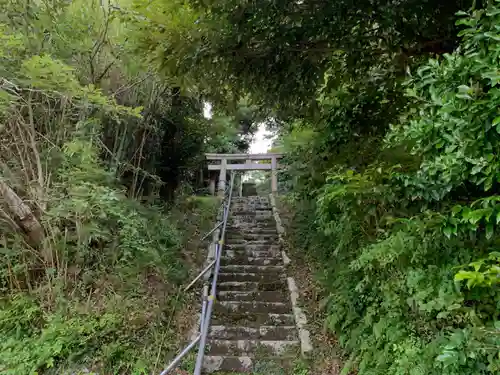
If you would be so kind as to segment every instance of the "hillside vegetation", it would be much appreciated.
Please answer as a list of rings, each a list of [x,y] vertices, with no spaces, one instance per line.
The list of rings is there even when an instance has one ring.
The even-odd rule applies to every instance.
[[[190,199],[189,195],[206,188],[201,174],[205,151],[244,150],[246,145],[236,116],[245,117],[237,107],[224,116],[215,114],[212,120],[204,118],[202,92],[175,85],[176,78],[163,74],[142,51],[136,24],[117,6],[85,1],[9,1],[0,3],[0,322],[0,373],[17,375],[61,373],[64,369],[85,369],[103,374],[143,374],[161,370],[193,323],[184,310],[190,297],[180,293],[180,287],[197,268],[207,248],[197,240],[213,223],[217,202],[210,198]]]
[[[169,69],[227,90],[228,96],[249,95],[273,121],[278,136],[274,149],[284,152],[286,169],[279,180],[295,213],[292,233],[293,247],[304,251],[315,266],[322,291],[327,328],[337,336],[347,358],[344,374],[350,369],[360,374],[495,374],[500,371],[498,306],[500,195],[500,131],[499,94],[500,8],[496,1],[473,2],[463,1],[434,2],[428,1],[318,1],[310,2],[224,1],[208,2],[192,0],[182,8],[195,22],[175,31],[191,43],[179,54],[169,46],[171,29],[148,40]],[[167,24],[160,11],[156,22]],[[171,64],[182,56],[182,64]]]
[[[294,214],[290,233],[292,245],[308,256],[320,286],[326,329],[337,337],[346,359],[343,374],[378,375],[442,375],[495,374],[500,372],[499,274],[500,270],[500,86],[500,4],[496,1],[360,0],[272,1],[130,0],[108,5],[79,1],[2,2],[0,62],[1,75],[0,181],[2,232],[1,286],[5,294],[0,317],[0,371],[13,374],[43,373],[67,363],[92,363],[104,373],[150,373],[168,353],[165,336],[181,329],[168,313],[176,303],[175,289],[184,279],[190,259],[180,248],[183,236],[168,210],[181,200],[180,190],[188,184],[197,189],[204,187],[200,173],[204,152],[245,151],[257,123],[265,122],[278,136],[272,149],[285,153],[279,186]],[[184,213],[194,206],[208,214],[210,202],[180,205]],[[213,105],[213,119],[203,117],[204,99]],[[163,289],[161,299],[147,293]]]

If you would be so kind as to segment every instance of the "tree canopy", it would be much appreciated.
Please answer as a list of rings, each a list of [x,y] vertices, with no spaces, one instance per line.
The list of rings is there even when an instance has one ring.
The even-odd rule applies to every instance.
[[[470,7],[471,3],[467,1],[434,2],[430,1],[363,1],[354,3],[350,1],[254,1],[190,1],[174,8],[160,4],[150,11],[155,13],[152,25],[157,30],[147,43],[167,69],[217,86],[212,94],[217,95],[226,90],[232,93],[251,92],[258,99],[273,107],[289,107],[309,105],[316,89],[322,85],[325,71],[340,59],[343,63],[339,73],[356,75],[361,74],[380,61],[390,62],[401,74],[409,63],[420,56],[432,53],[451,52],[457,44],[457,30],[453,21],[456,11]],[[182,29],[170,21],[172,16],[182,23]],[[179,48],[176,42],[181,39],[189,41]]]
[[[497,374],[500,370],[499,314],[500,134],[499,93],[500,9],[496,1],[341,0],[337,1],[187,0],[135,0],[111,2],[13,1],[0,3],[0,197],[0,250],[6,254],[0,263],[0,286],[8,295],[0,313],[0,350],[7,355],[0,366],[18,373],[50,373],[50,369],[86,355],[89,363],[112,373],[148,373],[157,367],[150,349],[160,347],[158,356],[167,354],[155,327],[173,331],[165,322],[165,310],[176,312],[177,300],[173,292],[186,275],[190,257],[179,248],[185,228],[176,228],[171,218],[183,188],[193,192],[204,188],[203,153],[246,151],[258,123],[265,123],[276,132],[275,149],[285,153],[280,181],[284,201],[295,215],[290,219],[289,244],[312,265],[320,289],[326,329],[337,337],[345,358],[344,374],[352,370],[361,375],[436,375]],[[139,296],[150,293],[149,284],[167,286],[163,296],[154,295],[148,307],[155,311],[150,318],[136,309],[128,316],[123,310],[144,303]],[[212,118],[202,115],[207,102],[212,105]],[[210,203],[195,203],[210,215]],[[130,327],[138,327],[141,337],[132,333]],[[122,310],[115,306],[123,295]]]
[[[278,136],[277,145],[284,154],[286,168],[279,180],[288,191],[287,200],[295,212],[291,241],[315,265],[323,291],[326,326],[337,335],[349,358],[343,371],[354,369],[360,374],[492,374],[499,371],[498,315],[494,312],[498,303],[498,240],[500,171],[498,161],[499,139],[498,124],[498,7],[495,2],[349,1],[190,1],[182,10],[193,16],[180,34],[191,45],[178,56],[168,37],[148,41],[167,70],[188,75],[206,87],[206,94],[217,100],[221,95],[227,103],[243,94],[252,97],[262,113],[274,117]]]

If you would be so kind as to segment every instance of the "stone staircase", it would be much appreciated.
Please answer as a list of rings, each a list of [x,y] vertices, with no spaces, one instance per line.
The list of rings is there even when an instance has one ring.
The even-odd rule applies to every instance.
[[[285,274],[285,269],[278,240],[278,236],[270,202],[267,197],[245,197],[232,200],[218,283],[218,294],[213,314],[204,364],[205,373],[221,371],[250,373],[260,361],[270,361],[280,363],[285,367],[300,355],[300,345]]]

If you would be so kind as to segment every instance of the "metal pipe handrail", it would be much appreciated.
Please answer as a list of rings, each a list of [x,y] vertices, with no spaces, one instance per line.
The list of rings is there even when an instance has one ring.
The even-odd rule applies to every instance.
[[[208,295],[208,285],[204,285],[202,301],[202,309],[200,317],[200,332],[171,362],[159,375],[165,375],[175,368],[185,355],[187,355],[191,349],[199,343],[199,347],[194,375],[200,375],[201,371],[209,325],[217,288],[217,281],[220,268],[221,257],[230,206],[234,181],[235,172],[231,172],[230,185],[224,191],[224,197],[221,205],[218,209],[219,213],[222,208],[222,221],[217,224],[213,229],[202,238],[202,241],[222,226],[222,230],[219,235],[219,239],[215,246],[215,259],[208,264],[188,285],[184,290],[185,292],[189,289],[204,275],[215,266],[213,275],[210,295]],[[227,205],[226,201],[227,196]]]
[[[160,375],[165,375],[175,368],[185,355],[187,355],[190,350],[200,341],[201,337],[201,333],[199,334],[198,334],[196,338],[182,350],[166,368],[162,371]]]
[[[204,240],[216,230],[223,224],[223,221],[222,221],[218,224],[210,231],[204,236],[202,237],[200,241],[203,241]]]
[[[185,287],[184,292],[185,292],[191,288],[203,275],[211,269],[214,264],[215,264],[216,260],[215,259],[209,263],[191,282],[188,286]]]
[[[214,260],[201,271],[188,285],[184,290],[185,291],[189,290],[204,274],[209,271],[216,261]],[[200,241],[204,240],[224,224],[224,220],[220,221],[215,227],[202,237]],[[224,212],[225,212],[225,200],[226,199],[224,199],[219,207],[218,212],[222,207]],[[225,193],[229,192],[229,187],[225,188]]]
[[[212,280],[211,291],[206,308],[206,312],[204,317],[202,317],[201,336],[198,348],[198,353],[195,366],[194,375],[201,375],[203,364],[203,360],[212,311],[217,291],[217,283],[220,267],[221,257],[229,213],[232,195],[234,180],[234,173],[231,173],[230,184],[229,189],[228,202],[225,208],[222,231],[219,238],[219,242],[216,246],[216,261]]]

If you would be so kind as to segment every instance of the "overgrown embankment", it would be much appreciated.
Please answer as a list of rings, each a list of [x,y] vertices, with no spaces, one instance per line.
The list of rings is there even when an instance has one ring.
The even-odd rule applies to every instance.
[[[12,374],[50,373],[53,368],[89,368],[101,373],[148,373],[160,369],[168,353],[177,348],[179,329],[179,310],[184,304],[178,287],[186,280],[189,270],[195,262],[187,258],[186,240],[199,235],[213,219],[216,202],[206,198],[185,204],[177,203],[184,216],[172,215],[164,204],[143,204],[129,196],[113,172],[104,166],[99,156],[99,114],[107,113],[116,116],[136,116],[132,109],[121,107],[98,92],[89,92],[77,84],[69,72],[64,76],[57,70],[58,77],[63,77],[69,86],[57,86],[58,92],[42,87],[44,83],[54,85],[51,74],[40,77],[39,85],[32,85],[36,77],[30,76],[30,87],[16,86],[7,91],[9,101],[4,112],[4,124],[1,130],[2,148],[2,189],[0,285],[2,292],[0,315],[0,373]],[[55,70],[63,65],[50,59],[32,58],[22,72],[34,75],[41,69]],[[13,197],[23,203],[24,211],[11,204]],[[50,108],[60,115],[55,118],[44,115]],[[191,259],[196,259],[196,248],[191,247]],[[87,113],[82,107],[92,108]]]
[[[194,198],[180,189],[193,184],[197,189],[204,186],[199,172],[204,151],[218,145],[217,133],[225,132],[204,118],[200,98],[185,96],[146,61],[130,31],[136,24],[122,17],[125,9],[83,1],[13,2],[0,4],[0,206],[0,373],[17,375],[58,373],[86,368],[101,374],[148,374],[160,370],[169,354],[178,349],[179,338],[192,322],[185,318],[186,298],[178,291],[205,252],[196,239],[212,225],[217,202],[210,198]],[[231,130],[225,140],[227,146],[237,137],[229,123]]]
[[[97,91],[89,91],[78,84],[70,72],[60,72],[64,65],[47,57],[43,59],[36,57],[25,63],[22,72],[31,81],[29,86],[8,86],[0,136],[2,140],[1,238],[0,285],[2,292],[0,315],[0,373],[12,374],[50,373],[51,369],[87,367],[101,373],[148,373],[160,369],[168,353],[176,349],[180,330],[178,314],[185,298],[179,293],[179,287],[187,278],[188,272],[196,263],[201,249],[193,244],[192,238],[209,229],[214,217],[216,200],[200,198],[183,203],[186,197],[178,196],[174,213],[162,202],[143,204],[129,196],[112,170],[106,168],[99,156],[99,114],[121,117],[138,116],[133,109],[120,106]],[[67,86],[59,84],[56,93],[52,74],[37,75],[41,71],[48,70],[65,82]]]
[[[345,374],[350,368],[360,374],[495,374],[500,371],[499,308],[499,283],[500,165],[499,161],[500,139],[499,95],[497,67],[500,47],[498,34],[499,10],[496,5],[460,15],[458,23],[464,26],[461,45],[456,51],[418,66],[404,82],[406,104],[382,135],[358,137],[355,133],[344,139],[342,126],[353,119],[346,110],[351,102],[360,106],[365,99],[355,91],[343,93],[350,99],[346,102],[325,103],[331,117],[341,122],[330,125],[329,133],[313,124],[297,123],[283,139],[288,159],[287,181],[293,189],[287,197],[295,213],[289,229],[293,248],[303,251],[314,267],[326,316],[326,327],[336,334],[346,356]],[[325,133],[350,141],[335,143],[336,151],[328,155],[320,150],[330,147]],[[371,98],[371,105],[383,107],[392,103]]]
[[[56,214],[62,206],[52,207],[42,218],[44,229],[50,235],[37,247],[28,246],[20,234],[3,232],[3,258],[1,264],[1,285],[4,292],[0,312],[0,348],[2,352],[0,372],[7,374],[51,373],[52,368],[90,369],[100,373],[123,373],[142,374],[158,371],[163,367],[165,359],[176,350],[193,321],[185,316],[185,303],[190,296],[180,293],[180,287],[187,281],[188,271],[198,264],[194,261],[203,252],[202,248],[193,246],[191,238],[200,236],[200,230],[208,229],[214,215],[215,202],[202,202],[183,212],[183,217],[178,221],[162,207],[146,207],[131,199],[127,199],[120,190],[82,178],[66,185],[63,214]],[[40,259],[38,251],[51,254],[52,261],[48,263]]]

